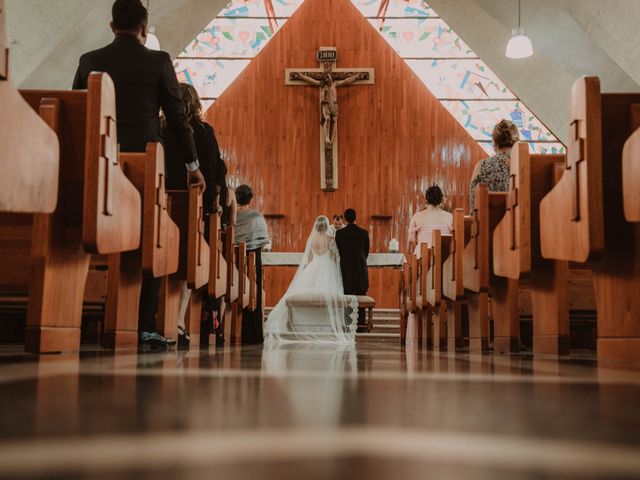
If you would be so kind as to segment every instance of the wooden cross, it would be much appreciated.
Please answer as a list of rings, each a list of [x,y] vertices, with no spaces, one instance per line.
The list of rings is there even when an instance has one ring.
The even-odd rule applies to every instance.
[[[337,87],[353,84],[374,84],[374,70],[370,68],[334,68],[337,61],[337,49],[333,47],[321,47],[317,53],[317,59],[323,68],[299,69],[287,68],[285,72],[285,85],[311,85],[319,87],[320,97],[320,140],[321,188],[325,191],[331,192],[336,190],[338,186],[338,167],[337,134],[338,106]]]
[[[516,177],[513,173],[510,178],[510,189],[507,196],[507,204],[506,209],[510,212],[511,224],[511,250],[515,250],[516,246],[516,229],[517,219],[515,209],[518,205],[518,192],[519,190],[516,185]]]
[[[157,247],[162,249],[163,245],[162,243],[163,238],[162,234],[164,229],[163,223],[164,213],[167,209],[167,197],[165,189],[165,176],[161,172],[158,176],[158,185],[156,189],[156,198],[155,204],[158,208],[157,209]]]
[[[112,169],[119,168],[118,164],[119,156],[118,146],[116,138],[116,120],[108,114],[102,118],[101,127],[101,134],[100,155],[103,162],[105,171],[104,180],[104,200],[103,213],[109,216],[113,215],[113,210],[112,199],[113,195],[112,173]]]
[[[571,171],[571,181],[574,192],[572,199],[572,221],[576,222],[580,220],[580,181],[578,165],[585,160],[585,146],[584,139],[580,137],[580,120],[575,119],[571,124],[572,129],[570,141],[571,141],[566,157],[565,164],[566,169]]]

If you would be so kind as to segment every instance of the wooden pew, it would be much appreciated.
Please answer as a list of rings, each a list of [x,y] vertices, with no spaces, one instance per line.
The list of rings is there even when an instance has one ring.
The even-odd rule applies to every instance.
[[[155,277],[162,277],[176,272],[178,268],[180,231],[167,212],[167,194],[165,190],[165,164],[163,147],[157,143],[149,143],[145,153],[120,153],[120,159],[124,172],[137,188],[143,199],[141,215],[142,235],[140,248],[134,251],[109,255],[108,292],[105,313],[104,346],[108,348],[116,348],[136,345],[138,340],[138,319],[140,292],[142,286],[143,274]]]
[[[167,191],[169,198],[169,213],[173,221],[178,225],[180,232],[180,251],[178,268],[175,273],[164,277],[158,314],[158,328],[160,333],[167,338],[173,338],[177,335],[178,315],[182,285],[185,280],[189,288],[193,289],[185,320],[185,327],[190,336],[193,345],[199,345],[202,298],[198,290],[209,281],[210,259],[210,249],[204,235],[205,231],[205,224],[203,202],[203,192],[198,188],[191,188],[187,191]]]
[[[209,225],[210,231],[209,235],[210,253],[210,265],[208,291],[211,298],[220,298],[227,294],[227,264],[224,253],[221,223],[221,215],[217,213],[209,216],[210,223]],[[254,261],[254,269],[255,267],[255,259]]]
[[[427,348],[434,348],[441,349],[447,342],[442,338],[446,336],[446,321],[447,323],[446,303],[443,297],[443,273],[444,263],[449,257],[452,239],[452,235],[442,235],[440,230],[434,230],[432,234],[432,242],[428,259],[428,265],[426,269],[426,299],[427,307],[431,318],[426,318],[427,326]]]
[[[568,261],[544,260],[540,250],[540,232],[539,211],[540,201],[553,187],[559,177],[557,173],[559,168],[565,168],[565,155],[530,155],[528,144],[521,142],[514,145],[511,155],[511,173],[510,190],[507,197],[507,212],[493,232],[493,267],[495,275],[516,280],[526,281],[530,288],[533,320],[533,353],[568,354],[570,349],[568,290]]]
[[[411,265],[410,261],[403,264],[401,278],[399,286],[400,322],[400,341],[401,345],[406,345],[406,340],[407,326],[408,316],[410,312],[410,296],[409,292],[411,281]]]
[[[434,317],[434,345],[441,350],[445,349],[452,352],[462,347],[462,309],[467,300],[465,293],[463,274],[463,265],[466,260],[464,247],[470,239],[468,230],[465,226],[465,217],[463,209],[455,209],[453,216],[452,234],[448,251],[445,255],[442,270],[442,286],[441,309],[438,322]],[[476,341],[479,334],[475,331],[471,334],[471,319],[470,322],[470,337]]]
[[[508,194],[503,192],[489,192],[487,185],[479,185],[476,191],[475,208],[471,215],[470,240],[465,248],[463,274],[465,289],[478,294],[489,292],[493,313],[494,335],[494,352],[499,353],[512,353],[520,351],[520,333],[518,309],[518,280],[494,275],[492,253],[493,232],[506,212]],[[479,332],[479,340],[474,340],[475,348],[485,349],[484,339],[488,333],[488,325],[486,321],[488,314],[488,303],[485,295],[473,295],[473,298],[469,297],[469,311],[470,339],[478,339],[475,334]]]
[[[622,167],[623,171],[622,175],[623,183],[624,209],[627,221],[632,222],[640,222],[640,128],[637,128],[625,143],[623,151],[623,163]],[[635,124],[640,123],[640,105],[632,109],[634,117]]]
[[[410,276],[409,311],[415,315],[417,341],[419,348],[430,343],[431,319],[431,312],[428,307],[426,295],[427,287],[427,273],[429,264],[430,252],[429,245],[422,242],[419,246],[421,254],[419,258],[414,254],[410,254]]]
[[[6,267],[2,272],[12,272],[9,279],[3,273],[0,283],[4,292],[18,293],[29,292],[25,349],[31,352],[54,352],[79,348],[81,316],[84,293],[91,253],[105,254],[137,249],[140,237],[140,215],[141,201],[138,192],[122,172],[118,159],[114,86],[107,74],[93,73],[89,79],[88,91],[22,91],[22,95],[35,111],[44,105],[46,113],[45,118],[58,136],[61,155],[57,209],[53,214],[37,214],[32,217],[23,217],[19,222],[17,231],[12,223],[4,223],[3,237],[8,243],[2,249],[2,257]],[[19,243],[11,244],[14,232],[20,236]]]
[[[585,263],[592,267],[598,314],[598,358],[605,360],[639,361],[640,355],[640,223],[628,223],[624,216],[622,158],[624,144],[639,125],[638,107],[640,103],[640,94],[601,94],[599,79],[595,77],[585,77],[575,81],[572,89],[571,128],[565,172],[557,184],[543,199],[540,206],[540,227],[542,255],[546,258]]]
[[[0,176],[0,212],[27,213],[52,213],[56,206],[58,198],[59,164],[60,149],[58,139],[50,125],[55,119],[54,107],[46,104],[40,105],[35,112],[22,97],[13,85],[9,77],[9,52],[6,41],[5,14],[4,0],[0,0],[0,161],[3,170]]]

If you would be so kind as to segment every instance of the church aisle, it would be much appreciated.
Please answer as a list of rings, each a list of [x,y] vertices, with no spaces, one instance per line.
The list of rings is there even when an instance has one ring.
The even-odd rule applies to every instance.
[[[134,351],[116,354],[88,348],[78,356],[29,356],[9,347],[0,348],[0,478],[58,479],[167,478],[312,478],[448,478],[633,478],[640,474],[640,418],[635,414],[640,400],[640,370],[599,366],[589,357],[533,359],[530,355],[486,356],[408,351],[389,344],[364,344],[339,350],[329,347],[291,345],[278,348],[247,347],[200,351],[139,354]]]

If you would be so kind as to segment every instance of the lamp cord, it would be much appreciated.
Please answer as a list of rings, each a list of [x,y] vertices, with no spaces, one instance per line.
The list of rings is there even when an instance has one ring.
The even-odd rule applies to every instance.
[[[521,0],[518,0],[518,29],[522,28],[521,27]]]

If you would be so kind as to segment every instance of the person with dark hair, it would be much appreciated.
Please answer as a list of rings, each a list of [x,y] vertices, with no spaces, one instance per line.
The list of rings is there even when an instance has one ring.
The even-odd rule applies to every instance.
[[[340,266],[343,280],[344,292],[347,295],[366,295],[369,284],[367,262],[370,246],[369,235],[367,230],[361,228],[355,224],[357,216],[355,209],[348,208],[344,213],[344,217],[347,222],[346,226],[336,232],[336,242],[340,257]],[[362,332],[366,331],[365,322],[365,313],[364,309],[359,309],[358,322],[358,332]]]
[[[344,226],[344,220],[343,215],[338,214],[334,214],[336,215],[333,215],[333,226],[335,231],[337,231],[343,228]]]
[[[203,206],[205,213],[205,233],[209,231],[209,214],[217,213],[221,196],[225,202],[228,196],[225,178],[227,169],[222,158],[213,127],[204,121],[200,98],[196,90],[191,84],[181,83],[180,88],[185,108],[186,117],[193,131],[193,135],[200,162],[200,168],[205,177],[208,187],[203,193]],[[167,176],[166,187],[171,190],[186,190],[188,186],[181,164],[181,154],[176,136],[167,123],[163,114],[162,121]],[[188,348],[190,344],[190,338],[185,325],[185,317],[190,298],[193,293],[184,280],[182,288],[178,321],[178,348]],[[206,322],[201,327],[201,333],[209,334],[212,329],[212,322]],[[206,298],[204,309],[211,315],[211,302]]]
[[[432,231],[438,229],[443,234],[450,235],[453,221],[453,215],[442,208],[444,196],[440,186],[434,185],[428,188],[425,194],[427,205],[425,209],[414,214],[411,219],[409,230],[409,251],[413,251],[420,258],[420,244],[425,243],[430,244],[432,240]]]
[[[494,151],[494,155],[481,161],[476,165],[472,174],[472,180],[470,186],[470,201],[471,211],[474,211],[475,191],[478,184],[487,184],[490,192],[506,192],[509,190],[510,168],[510,156],[512,147],[519,139],[519,133],[515,124],[508,120],[504,119],[494,126],[492,134]]]
[[[145,152],[147,143],[161,141],[159,111],[163,110],[169,129],[173,132],[183,168],[182,175],[187,177],[188,185],[205,188],[205,180],[199,168],[199,159],[191,127],[187,118],[176,75],[169,55],[165,52],[149,50],[145,46],[148,30],[148,12],[140,0],[116,0],[113,4],[110,26],[115,36],[114,41],[105,47],[82,55],[73,84],[73,89],[87,89],[89,74],[94,71],[106,72],[114,82],[116,95],[117,130],[118,142],[123,152]],[[175,340],[167,340],[156,331],[156,315],[162,278],[144,277],[140,299],[139,328],[140,343],[159,346],[174,344]]]
[[[236,243],[245,242],[247,246],[247,254],[254,252],[256,259],[256,274],[257,294],[256,309],[252,312],[247,309],[243,310],[242,331],[242,344],[260,344],[264,342],[263,329],[262,298],[263,283],[261,250],[270,242],[268,227],[263,215],[258,211],[249,207],[254,195],[250,186],[242,184],[235,189],[235,195],[238,206],[236,232],[235,239]]]

